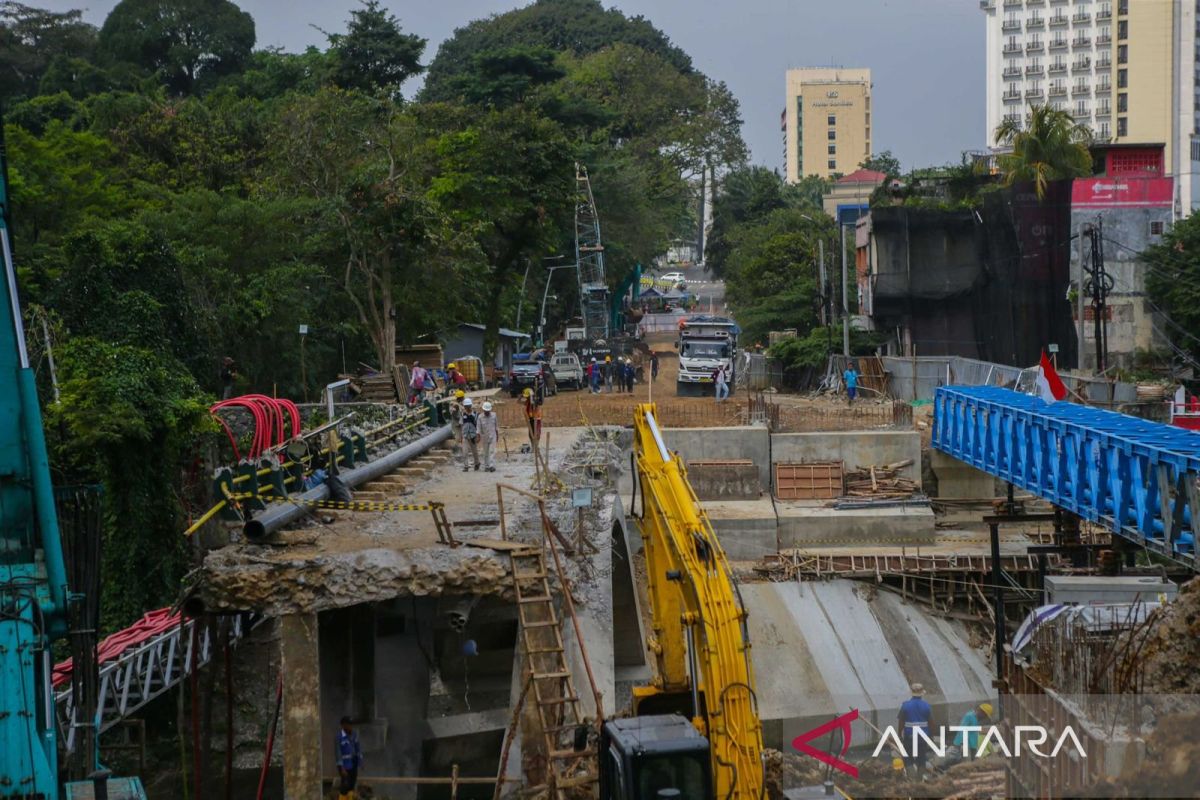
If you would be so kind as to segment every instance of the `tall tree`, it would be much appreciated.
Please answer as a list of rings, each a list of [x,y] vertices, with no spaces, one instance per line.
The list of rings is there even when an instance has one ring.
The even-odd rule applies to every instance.
[[[899,159],[896,158],[890,150],[886,150],[879,153],[873,154],[859,164],[859,168],[880,172],[890,177],[899,177],[902,173],[902,168]]]
[[[1023,128],[1019,120],[1007,118],[996,128],[996,138],[999,143],[1012,147],[1012,152],[1000,155],[998,161],[1006,186],[1019,182],[1033,182],[1039,200],[1044,197],[1046,186],[1050,181],[1086,176],[1091,173],[1092,159],[1089,149],[1093,136],[1089,127],[1078,123],[1065,111],[1057,110],[1048,105],[1031,106],[1029,124]]]
[[[1166,315],[1170,326],[1167,330],[1180,350],[1187,351],[1195,361],[1200,361],[1200,341],[1196,338],[1200,331],[1200,217],[1194,214],[1175,223],[1163,238],[1162,242],[1148,249],[1143,256],[1150,266],[1146,273],[1146,287],[1151,298]]]
[[[82,11],[53,12],[9,0],[0,3],[0,102],[37,95],[39,83],[52,62],[58,58],[86,59],[91,57],[96,41],[96,28],[82,21]]]
[[[252,16],[228,0],[121,0],[106,19],[99,33],[99,52],[110,61],[130,63],[160,76],[170,90],[179,94],[189,94],[196,90],[198,81],[217,78],[240,70],[247,62],[255,42],[255,26]]]
[[[330,87],[293,101],[281,113],[273,131],[269,184],[274,190],[315,200],[314,227],[335,241],[340,266],[333,271],[371,339],[381,370],[391,373],[398,338],[407,341],[458,318],[466,306],[481,295],[468,278],[480,265],[477,246],[451,224],[449,216],[430,194],[431,180],[438,160],[427,131],[412,113],[404,111],[390,101]]]
[[[353,9],[346,34],[328,34],[334,61],[334,81],[339,87],[372,93],[380,91],[390,96],[398,96],[400,87],[408,78],[421,72],[423,68],[419,62],[427,43],[426,39],[416,35],[404,33],[397,18],[380,7],[377,0],[364,0],[362,9]]]

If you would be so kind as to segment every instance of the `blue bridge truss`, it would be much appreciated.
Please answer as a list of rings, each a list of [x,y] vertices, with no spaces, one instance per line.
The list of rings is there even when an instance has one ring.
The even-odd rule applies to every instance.
[[[1200,434],[1126,415],[1066,402],[1049,404],[1039,398],[996,387],[943,386],[935,394],[933,447],[982,471],[998,477],[1156,553],[1198,569],[1194,522],[1200,509]]]

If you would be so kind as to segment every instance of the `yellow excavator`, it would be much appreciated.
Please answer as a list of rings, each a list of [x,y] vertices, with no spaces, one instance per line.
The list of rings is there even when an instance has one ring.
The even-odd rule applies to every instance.
[[[631,513],[640,520],[653,630],[647,641],[656,666],[653,684],[634,688],[634,717],[607,721],[602,728],[600,748],[600,797],[604,800],[662,800],[667,797],[694,800],[761,800],[765,795],[764,755],[744,608],[726,556],[690,484],[681,458],[666,447],[653,404],[638,404],[634,423],[634,451],[641,505],[635,499]]]

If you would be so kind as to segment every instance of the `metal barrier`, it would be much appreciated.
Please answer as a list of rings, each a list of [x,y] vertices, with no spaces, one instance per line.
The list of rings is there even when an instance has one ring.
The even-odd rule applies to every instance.
[[[1195,544],[1194,514],[1200,513],[1200,435],[1185,430],[1126,415],[1067,402],[1048,404],[1035,397],[993,387],[944,386],[938,389],[934,401],[933,447],[985,472],[1001,478],[1147,549],[1198,569]]]

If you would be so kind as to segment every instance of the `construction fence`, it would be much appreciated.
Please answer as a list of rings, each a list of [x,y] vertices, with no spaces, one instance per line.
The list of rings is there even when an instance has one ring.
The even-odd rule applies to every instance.
[[[826,381],[835,388],[841,389],[841,376],[851,360],[860,374],[860,384],[866,395],[913,401],[932,399],[938,386],[945,385],[996,386],[1031,392],[1038,372],[1036,367],[1021,368],[957,356],[925,356],[921,357],[832,355],[830,359]],[[1148,403],[1139,397],[1136,384],[1100,378],[1091,378],[1060,374],[1067,388],[1091,405],[1112,408],[1151,417],[1157,412],[1165,413],[1164,403]]]

